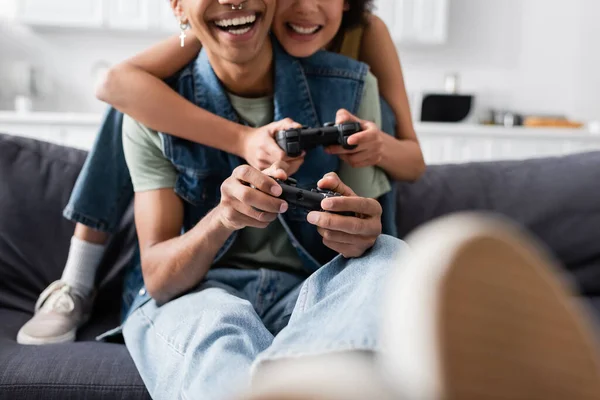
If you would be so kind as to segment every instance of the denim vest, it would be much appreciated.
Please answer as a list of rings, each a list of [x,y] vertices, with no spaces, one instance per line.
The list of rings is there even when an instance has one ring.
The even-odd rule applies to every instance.
[[[337,54],[323,51],[308,58],[300,59],[290,56],[273,39],[274,69],[274,120],[280,120],[288,117],[305,126],[317,127],[334,120],[338,110],[343,107],[355,115],[361,103],[365,77],[369,68],[364,64]],[[172,162],[178,173],[175,191],[184,201],[184,220],[183,233],[193,228],[220,200],[220,187],[223,181],[229,177],[234,169],[244,163],[243,159],[220,150],[161,133],[165,156]],[[180,72],[173,86],[178,93],[201,108],[234,122],[241,122],[230,102],[226,92],[211,66],[206,52],[202,51],[197,59]],[[338,254],[325,246],[315,226],[306,221],[307,212],[300,209],[291,209],[279,218],[302,262],[306,273],[311,274]],[[306,153],[305,161],[294,177],[298,182],[298,187],[313,188],[326,173],[338,170],[340,161],[338,157],[326,153],[321,146]],[[383,233],[395,235],[394,207],[393,194],[387,193],[380,200],[384,209]],[[395,122],[388,105],[383,104],[385,130],[393,135]],[[215,263],[227,252],[237,237],[237,232],[231,235],[217,254]],[[148,296],[143,288],[134,302],[134,306],[143,304]]]

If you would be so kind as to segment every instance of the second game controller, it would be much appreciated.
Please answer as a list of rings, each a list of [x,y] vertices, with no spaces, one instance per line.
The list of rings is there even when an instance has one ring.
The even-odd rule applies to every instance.
[[[349,151],[357,147],[348,144],[348,138],[354,134],[363,130],[359,122],[348,122],[337,125],[333,123],[328,123],[319,128],[308,128],[304,127],[300,128],[279,131],[276,135],[276,140],[281,149],[284,150],[289,157],[297,157],[301,155],[303,151],[307,151],[321,145],[326,146],[339,144]]]
[[[341,197],[341,194],[331,191],[319,189],[313,189],[309,190],[298,188],[294,179],[290,178],[288,180],[284,181],[276,179],[277,183],[282,187],[282,194],[280,197],[292,206],[299,207],[311,211],[324,211],[321,206],[321,202],[326,198],[333,197]],[[351,212],[333,212],[336,214],[346,216],[354,216],[355,214]]]

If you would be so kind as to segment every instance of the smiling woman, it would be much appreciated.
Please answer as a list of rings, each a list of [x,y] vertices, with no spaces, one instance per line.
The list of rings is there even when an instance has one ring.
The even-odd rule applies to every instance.
[[[298,57],[307,57],[322,49],[327,49],[333,51],[339,51],[346,34],[356,27],[368,25],[368,16],[372,6],[373,0],[321,0],[309,1],[287,0],[278,0],[277,10],[272,29],[284,48],[292,55]]]

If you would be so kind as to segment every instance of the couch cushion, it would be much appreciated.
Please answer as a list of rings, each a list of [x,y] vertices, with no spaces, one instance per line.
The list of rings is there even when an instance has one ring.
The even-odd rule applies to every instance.
[[[62,213],[86,156],[86,152],[28,139],[0,134],[0,322],[0,392],[11,391],[10,399],[31,398],[67,398],[147,398],[143,384],[124,346],[93,342],[94,336],[118,324],[123,270],[131,255],[135,234],[133,230],[131,212],[126,216],[119,231],[111,241],[99,269],[99,291],[90,323],[78,333],[78,341],[88,342],[54,346],[34,347],[20,346],[14,341],[18,330],[31,316],[36,299],[47,285],[61,276],[67,257],[70,239],[75,225],[64,219]]]
[[[600,294],[600,271],[593,267],[600,265],[600,166],[600,151],[567,156],[517,161],[476,163],[438,166],[429,167],[424,177],[414,184],[400,184],[398,190],[398,203],[397,222],[401,238],[425,221],[454,212],[468,210],[483,210],[498,213],[517,221],[539,237],[567,268],[573,271],[583,292]],[[593,280],[583,279],[584,276]]]
[[[30,317],[29,313],[0,309],[0,319],[3,323],[0,331],[0,397],[14,400],[61,399],[92,399],[96,400],[129,399],[150,399],[125,345],[119,344],[93,342],[93,336],[105,330],[113,323],[105,316],[97,316],[80,333],[80,339],[89,340],[75,343],[44,346],[20,346],[13,339],[21,325]]]

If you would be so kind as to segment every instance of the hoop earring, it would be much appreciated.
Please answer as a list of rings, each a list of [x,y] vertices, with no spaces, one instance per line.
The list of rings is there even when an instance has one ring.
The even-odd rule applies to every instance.
[[[181,47],[184,47],[185,45],[185,39],[187,36],[186,32],[185,32],[190,26],[189,22],[182,22],[184,21],[183,17],[180,21],[180,28],[181,32],[179,37],[181,42],[180,43]]]

